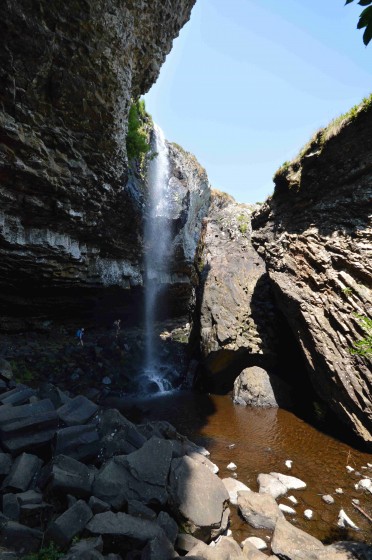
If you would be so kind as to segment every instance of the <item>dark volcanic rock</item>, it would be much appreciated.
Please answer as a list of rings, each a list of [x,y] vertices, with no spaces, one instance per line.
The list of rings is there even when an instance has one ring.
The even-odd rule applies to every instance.
[[[102,535],[105,544],[111,544],[115,542],[117,546],[121,547],[123,551],[127,551],[132,550],[138,547],[141,548],[149,541],[159,537],[164,536],[162,529],[154,522],[131,516],[124,513],[118,513],[108,512],[95,515],[92,520],[88,523],[87,528],[92,535]]]
[[[16,522],[8,521],[0,526],[0,545],[24,554],[38,551],[42,542],[43,534],[41,531],[27,527]]]
[[[231,390],[235,377],[248,365],[257,365],[267,368],[274,365],[277,359],[276,348],[277,343],[275,314],[264,262],[251,245],[251,214],[257,207],[253,205],[237,204],[231,196],[212,190],[212,201],[208,215],[204,222],[198,257],[200,281],[195,331],[200,342],[204,377],[211,389],[220,392]]]
[[[69,493],[75,496],[82,497],[86,497],[90,495],[94,479],[94,475],[93,471],[83,464],[73,458],[63,455],[59,455],[53,460],[52,464],[47,467],[48,472],[45,476],[45,480],[44,485],[48,483],[48,487],[51,491],[64,494]]]
[[[127,174],[126,147],[127,117],[131,100],[146,92],[156,80],[161,65],[181,27],[188,19],[195,0],[150,1],[117,3],[110,0],[97,0],[94,4],[75,2],[71,4],[42,0],[36,4],[7,1],[0,6],[0,32],[3,44],[0,60],[2,84],[0,99],[2,110],[0,123],[2,140],[0,157],[1,173],[0,204],[1,241],[0,258],[0,311],[3,316],[2,328],[15,328],[26,323],[20,311],[37,321],[43,313],[50,316],[61,314],[68,318],[88,309],[89,299],[106,286],[125,288],[141,284],[141,262],[142,196],[135,179]],[[86,288],[77,297],[76,288]]]
[[[360,437],[372,444],[372,409],[371,388],[372,378],[369,360],[351,354],[350,349],[355,341],[366,337],[356,315],[371,317],[372,279],[371,228],[370,222],[372,193],[371,180],[372,138],[370,133],[372,125],[372,107],[370,106],[350,120],[345,120],[333,136],[331,129],[318,133],[298,158],[278,171],[274,179],[276,186],[274,194],[253,218],[253,244],[265,261],[278,305],[300,345],[306,360],[309,377],[317,393],[345,423],[349,424]]]
[[[78,500],[73,506],[68,509],[60,516],[51,523],[45,534],[46,541],[52,540],[61,548],[65,550],[71,542],[73,538],[81,532],[93,516],[92,512],[88,505],[82,500]]]
[[[11,491],[20,492],[26,491],[35,480],[43,464],[42,460],[31,454],[24,453],[18,457],[13,464],[9,473],[3,482],[2,487],[2,491]]]
[[[98,406],[94,403],[85,397],[80,395],[72,399],[57,410],[58,417],[68,426],[74,426],[86,423],[98,410]]]

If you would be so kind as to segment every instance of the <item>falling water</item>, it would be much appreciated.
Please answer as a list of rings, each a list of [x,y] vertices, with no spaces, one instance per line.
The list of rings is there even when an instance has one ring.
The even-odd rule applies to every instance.
[[[170,280],[170,261],[172,254],[171,223],[171,200],[169,188],[169,165],[168,150],[163,132],[156,124],[154,130],[154,150],[157,154],[150,163],[148,175],[149,198],[148,203],[148,216],[145,228],[145,335],[146,344],[144,373],[141,377],[142,389],[154,392],[163,392],[172,388],[171,383],[164,374],[165,369],[159,357],[155,334],[155,324],[157,317],[157,310],[162,306],[161,295],[164,287]]]

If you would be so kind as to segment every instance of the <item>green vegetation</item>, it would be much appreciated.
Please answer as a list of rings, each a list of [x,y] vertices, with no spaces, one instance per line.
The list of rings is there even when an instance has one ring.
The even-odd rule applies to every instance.
[[[237,215],[238,227],[239,230],[243,235],[247,233],[249,225],[249,218],[248,216],[244,214]]]
[[[372,0],[361,0],[357,3],[362,6],[368,6],[361,13],[359,17],[359,21],[356,29],[363,29],[364,27],[363,41],[365,45],[368,45],[372,38]],[[349,4],[355,0],[346,0],[345,5]]]
[[[344,287],[346,288],[342,288],[342,292],[346,295],[348,296],[352,294],[353,292],[352,288],[348,287]]]
[[[353,347],[349,349],[351,354],[366,357],[372,357],[372,319],[366,316],[360,315],[355,315],[358,321],[366,335],[365,338],[359,340],[353,343]]]
[[[34,381],[34,376],[33,372],[29,369],[24,361],[16,361],[14,360],[10,362],[15,380],[19,383],[28,383]]]
[[[53,542],[46,547],[41,548],[38,553],[32,553],[27,555],[23,557],[23,560],[58,560],[65,555],[57,549]]]
[[[146,121],[151,120],[151,116],[147,114],[144,100],[138,100],[133,102],[130,109],[128,119],[128,130],[126,139],[126,143],[128,159],[131,160],[135,159],[142,163],[144,156],[150,151],[150,146],[145,128]]]

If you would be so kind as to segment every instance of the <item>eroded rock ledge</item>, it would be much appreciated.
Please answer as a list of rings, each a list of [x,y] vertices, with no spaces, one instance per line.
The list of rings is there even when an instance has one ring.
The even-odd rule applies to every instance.
[[[32,298],[35,306],[38,295],[50,296],[49,313],[64,291],[113,285],[125,287],[140,285],[142,214],[143,201],[140,186],[134,177],[128,175],[125,142],[130,99],[146,92],[155,81],[173,40],[189,17],[194,0],[120,2],[101,0],[93,3],[79,2],[50,2],[42,0],[36,4],[6,0],[0,7],[0,27],[3,47],[0,56],[1,93],[0,138],[1,185],[0,190],[0,307],[4,326],[8,317],[22,316],[27,308],[27,299]],[[42,316],[40,306],[29,313]],[[70,292],[69,297],[76,301],[77,295]]]
[[[355,341],[365,336],[355,315],[371,316],[372,255],[371,232],[372,190],[371,182],[372,164],[372,109],[368,108],[358,113],[356,118],[345,122],[338,133],[324,142],[320,133],[298,159],[280,169],[274,179],[276,187],[274,194],[253,217],[253,244],[265,261],[278,305],[299,342],[306,357],[308,371],[315,389],[343,421],[351,425],[356,433],[367,442],[372,443],[372,383],[371,364],[369,359],[351,355],[349,350]]]

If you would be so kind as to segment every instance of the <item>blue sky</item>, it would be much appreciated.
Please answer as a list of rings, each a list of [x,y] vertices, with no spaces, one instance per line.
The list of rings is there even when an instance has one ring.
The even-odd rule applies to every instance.
[[[272,176],[282,163],[294,157],[315,131],[358,102],[372,91],[371,74],[372,44],[366,48],[362,41],[362,32],[356,29],[359,14],[363,8],[355,3],[345,6],[342,0],[197,0],[189,21],[183,28],[161,70],[158,80],[145,97],[147,109],[165,133],[167,139],[178,143],[194,154],[207,171],[212,187],[230,193],[240,202],[263,201],[273,190]]]

